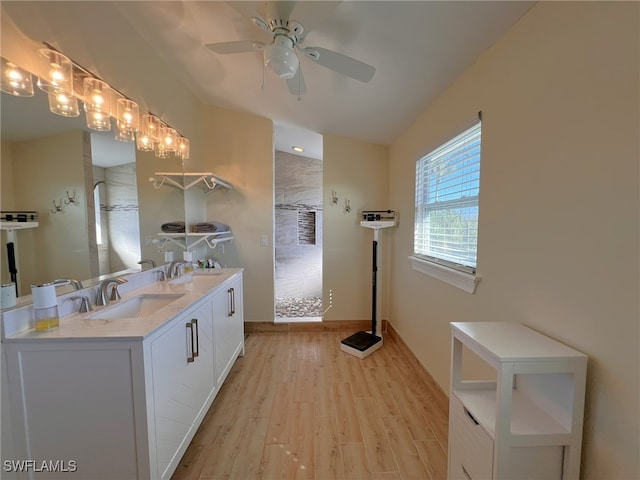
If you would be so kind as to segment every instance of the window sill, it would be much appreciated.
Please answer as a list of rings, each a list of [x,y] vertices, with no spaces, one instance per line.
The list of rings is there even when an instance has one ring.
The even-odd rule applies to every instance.
[[[447,267],[412,256],[408,256],[414,270],[442,281],[460,289],[473,295],[480,280],[479,276],[461,272],[451,268]]]

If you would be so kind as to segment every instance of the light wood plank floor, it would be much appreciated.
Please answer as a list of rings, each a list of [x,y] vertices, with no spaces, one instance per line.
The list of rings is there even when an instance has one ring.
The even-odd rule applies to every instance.
[[[173,480],[194,479],[276,479],[343,480],[446,479],[447,406],[445,396],[420,380],[403,351],[389,336],[385,336],[383,348],[362,360],[340,351],[340,341],[351,333],[251,333],[246,340],[246,355],[237,361],[173,476]]]

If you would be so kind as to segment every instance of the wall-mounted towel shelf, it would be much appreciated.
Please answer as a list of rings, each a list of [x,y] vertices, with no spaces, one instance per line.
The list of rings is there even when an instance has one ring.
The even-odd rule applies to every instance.
[[[218,244],[234,240],[234,238],[231,231],[223,231],[225,232],[211,233],[169,233],[161,232],[157,234],[161,239],[158,248],[163,248],[167,241],[171,241],[179,246],[184,250],[191,249],[202,242],[206,243],[209,248],[214,249]],[[187,245],[186,240],[189,240]]]
[[[154,177],[150,177],[149,180],[157,190],[164,185],[170,186],[182,190],[186,190],[196,185],[200,185],[206,194],[218,189],[231,190],[233,187],[229,182],[210,172],[156,172]]]

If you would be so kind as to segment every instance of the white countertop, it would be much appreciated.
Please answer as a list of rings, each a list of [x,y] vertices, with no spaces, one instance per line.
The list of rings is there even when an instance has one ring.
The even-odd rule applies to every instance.
[[[4,342],[32,342],[42,340],[61,340],[59,341],[108,339],[119,340],[138,340],[144,338],[203,298],[207,294],[217,287],[225,283],[241,273],[243,269],[238,268],[222,269],[221,273],[217,271],[199,271],[173,280],[181,281],[185,283],[171,283],[172,281],[156,281],[126,293],[122,295],[122,299],[107,306],[95,307],[91,312],[75,314],[60,318],[59,327],[46,331],[41,332],[31,329],[5,338]],[[141,294],[184,294],[183,296],[156,311],[152,315],[135,318],[99,319],[88,318],[100,311]]]

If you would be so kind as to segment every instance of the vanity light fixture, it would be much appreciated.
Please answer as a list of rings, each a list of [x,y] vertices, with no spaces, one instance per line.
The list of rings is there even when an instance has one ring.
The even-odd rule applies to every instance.
[[[190,153],[190,142],[187,138],[180,136],[177,140],[177,146],[176,155],[185,160],[189,159]]]
[[[168,158],[171,152],[166,149],[166,146],[164,142],[160,141],[160,142],[155,143],[155,156],[158,158]]]
[[[110,110],[111,94],[111,87],[105,82],[93,77],[85,77],[83,81],[84,93],[84,107],[86,115],[87,126],[93,130],[102,131],[106,131],[111,130]]]
[[[162,122],[160,118],[150,113],[140,116],[139,105],[83,67],[71,60],[48,43],[43,42],[44,47],[37,50],[47,60],[47,67],[38,70],[37,86],[48,94],[49,108],[55,114],[67,117],[79,116],[78,99],[83,100],[87,126],[93,130],[104,131],[111,130],[111,117],[115,117],[117,129],[115,136],[116,140],[136,143],[136,148],[141,151],[155,151],[155,155],[160,158],[168,158],[172,152],[176,157],[186,160],[190,155],[190,142],[172,127]],[[32,73],[19,67],[1,56],[0,91],[17,96],[33,96]],[[74,91],[74,84],[81,83],[80,92]],[[112,103],[116,112],[111,111]]]
[[[293,146],[291,147],[293,151],[300,153],[304,152],[304,148],[299,146]]]
[[[139,127],[139,108],[137,103],[125,98],[119,98],[117,101],[117,113],[116,117],[117,121],[118,130],[134,131],[138,131]]]
[[[136,140],[135,136],[135,132],[131,130],[127,130],[121,129],[118,124],[118,128],[116,130],[114,137],[115,140],[123,142],[133,142]]]
[[[34,95],[32,76],[31,73],[18,66],[2,57],[0,57],[1,63],[0,90],[11,95],[29,97]]]
[[[171,127],[165,126],[160,129],[161,134],[161,138],[159,143],[162,143],[164,147],[167,151],[172,153],[176,152],[177,146],[177,131]]]
[[[40,54],[47,58],[49,65],[48,73],[46,78],[39,77],[37,83],[39,88],[44,91],[50,93],[58,93],[63,92],[69,95],[74,95],[73,84],[73,64],[66,56],[51,48],[43,48],[39,50]]]
[[[159,141],[160,137],[160,129],[162,125],[161,120],[157,116],[150,114],[146,114],[142,116],[142,122],[140,132],[153,142]]]
[[[49,108],[51,112],[64,117],[75,117],[79,116],[79,110],[77,98],[64,92],[48,92],[48,98]]]
[[[136,146],[137,150],[149,152],[154,151],[154,147],[155,148],[153,139],[146,134],[142,132],[136,132]]]

